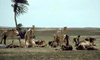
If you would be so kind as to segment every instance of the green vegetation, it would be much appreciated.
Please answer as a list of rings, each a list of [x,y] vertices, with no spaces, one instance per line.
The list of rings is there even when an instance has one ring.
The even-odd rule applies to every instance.
[[[17,26],[17,28],[21,28],[23,26],[20,22]]]

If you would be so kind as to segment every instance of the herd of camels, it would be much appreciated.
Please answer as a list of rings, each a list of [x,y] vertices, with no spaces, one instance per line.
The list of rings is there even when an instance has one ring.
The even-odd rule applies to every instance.
[[[73,49],[72,45],[69,44],[70,40],[69,42],[69,37],[70,36],[66,35],[67,27],[65,27],[62,29],[57,30],[57,31],[54,35],[54,40],[48,42],[48,45],[46,44],[44,40],[36,40],[33,38],[35,30],[35,26],[31,26],[33,27],[28,29],[23,33],[22,33],[17,29],[12,29],[5,31],[1,34],[1,38],[0,43],[2,44],[3,39],[4,41],[5,47],[8,48],[13,48],[20,47],[24,48],[31,47],[45,47],[49,45],[50,46],[53,48],[55,48],[59,46],[60,47],[62,47],[59,49],[66,50],[73,50]],[[97,48],[95,44],[94,45],[94,41],[97,39],[93,38],[86,38],[82,41],[79,40],[80,36],[79,34],[78,36],[73,38],[74,44],[75,44],[75,48],[78,50],[97,50]],[[6,45],[6,40],[7,38],[11,38],[12,39],[12,43],[8,45]],[[15,38],[17,38],[19,41],[19,46],[13,44]],[[24,42],[21,41],[21,39],[24,39]]]

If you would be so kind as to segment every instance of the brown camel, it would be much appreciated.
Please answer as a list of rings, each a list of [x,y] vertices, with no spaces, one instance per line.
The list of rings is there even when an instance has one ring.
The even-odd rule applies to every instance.
[[[90,37],[86,38],[85,39],[85,40],[90,42],[91,44],[91,45],[95,46],[95,43],[94,43],[96,40],[96,38]]]
[[[34,28],[31,28],[27,30],[25,36],[25,46],[27,47],[31,47],[36,46],[35,41],[33,41]]]
[[[79,41],[78,45],[76,47],[77,50],[97,50],[97,48],[95,46],[91,45],[90,41],[86,40],[82,40],[84,41]],[[75,44],[77,44],[76,41]]]
[[[16,38],[16,36],[19,41],[20,47],[21,45],[20,37],[19,35],[18,37],[19,33],[16,29],[12,29],[10,30],[4,31],[1,36],[1,42],[0,42],[1,44],[4,39],[4,43],[6,46],[6,40],[7,38],[11,38],[12,40],[12,45],[14,41],[14,38]]]
[[[47,45],[44,40],[39,40],[35,41],[35,42],[38,48],[39,47],[46,47]]]

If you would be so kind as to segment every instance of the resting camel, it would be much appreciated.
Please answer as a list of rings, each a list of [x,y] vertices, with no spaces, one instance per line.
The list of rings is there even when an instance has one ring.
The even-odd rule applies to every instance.
[[[52,41],[57,43],[57,46],[63,46],[61,45],[65,44],[64,39],[66,34],[67,28],[68,27],[64,27],[62,30],[61,28],[57,30],[57,31],[54,35],[54,41]]]
[[[49,41],[48,43],[51,47],[56,48],[58,45],[56,41],[55,40],[53,41]]]
[[[69,36],[67,34],[64,39],[64,41],[66,45],[62,45],[61,48],[63,50],[72,50],[73,49],[72,45],[69,45]]]
[[[83,40],[85,41],[80,41],[78,44],[76,49],[81,50],[86,50],[89,46],[90,48],[90,42],[88,41]]]
[[[50,46],[55,48],[55,47],[59,46],[61,41],[60,42],[61,38],[61,29],[59,29],[56,33],[55,35],[54,33],[54,40],[53,41],[49,41],[48,43]]]
[[[77,41],[74,41],[77,45],[76,48],[78,50],[97,50],[97,48],[93,45],[91,45],[91,42],[85,39],[86,40],[80,41],[79,40],[78,44],[76,42]]]
[[[27,47],[31,47],[36,46],[35,41],[31,40],[33,39],[34,29],[35,28],[31,28],[27,30],[25,36],[25,46]]]
[[[95,46],[94,40],[95,42],[96,40],[96,38],[88,37],[90,38],[85,38],[85,40],[90,42],[91,44],[91,45]]]
[[[1,42],[0,42],[1,44],[4,39],[4,43],[6,46],[6,40],[7,38],[11,38],[12,40],[12,45],[14,41],[14,38],[16,38],[16,36],[19,41],[20,47],[21,45],[20,37],[19,35],[18,37],[19,33],[16,29],[10,29],[12,30],[8,30],[2,33],[1,38]]]
[[[44,40],[37,40],[39,41],[35,41],[36,45],[39,47],[43,47],[47,46],[47,45]]]
[[[68,27],[64,27],[62,30],[61,28],[57,30],[57,31],[54,35],[54,40],[53,41],[49,41],[48,43],[51,47],[55,47],[65,45],[65,43],[64,39],[66,34],[67,28]]]

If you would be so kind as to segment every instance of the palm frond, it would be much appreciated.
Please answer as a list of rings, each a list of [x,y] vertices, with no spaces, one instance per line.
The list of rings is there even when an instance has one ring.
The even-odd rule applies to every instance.
[[[10,0],[15,3],[19,3],[29,5],[27,0]]]
[[[28,6],[28,1],[26,0],[13,0],[11,1],[15,3],[11,5],[14,9],[14,13],[15,11],[18,17],[18,15],[28,12],[27,11],[26,3]]]
[[[18,15],[28,12],[27,11],[27,7],[25,5],[21,4],[17,7],[16,12],[18,17]]]

